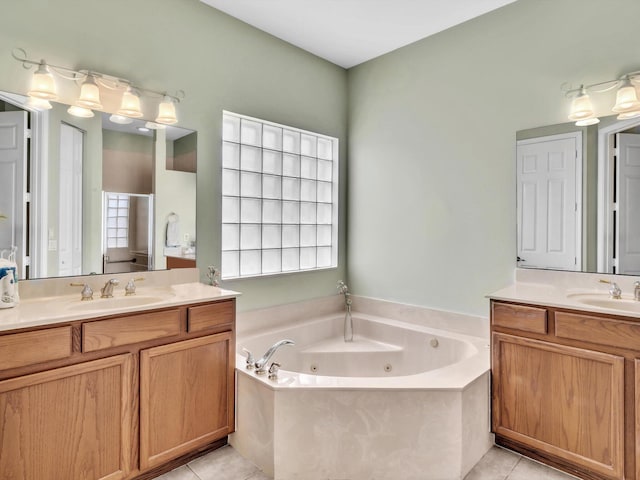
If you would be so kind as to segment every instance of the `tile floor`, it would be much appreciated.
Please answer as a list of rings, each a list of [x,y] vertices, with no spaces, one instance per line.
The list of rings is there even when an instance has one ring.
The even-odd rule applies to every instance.
[[[271,478],[263,473],[253,464],[239,455],[231,446],[225,446],[155,479],[158,480],[271,480]],[[494,446],[478,463],[465,478],[465,480],[574,480],[574,477],[545,466],[514,453]]]

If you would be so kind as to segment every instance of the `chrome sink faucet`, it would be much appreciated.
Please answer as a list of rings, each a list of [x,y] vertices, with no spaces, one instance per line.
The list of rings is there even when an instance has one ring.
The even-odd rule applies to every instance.
[[[265,367],[269,360],[274,355],[278,348],[285,345],[295,345],[294,341],[288,339],[284,339],[277,342],[269,348],[265,354],[258,360],[254,364],[257,374],[262,374],[266,373]]]
[[[113,297],[113,290],[114,286],[118,285],[119,281],[116,279],[109,279],[102,288],[101,291],[101,298],[109,298]]]
[[[615,282],[607,280],[600,280],[600,283],[605,283],[610,285],[609,290],[609,294],[612,299],[621,299],[622,294],[622,290],[620,288]],[[638,287],[636,287],[636,292],[638,291]],[[636,283],[640,283],[640,282],[636,282]]]

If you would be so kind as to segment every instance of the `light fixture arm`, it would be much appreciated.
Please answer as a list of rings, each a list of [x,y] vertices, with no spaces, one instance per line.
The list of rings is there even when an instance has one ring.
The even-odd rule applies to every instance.
[[[158,98],[170,97],[174,103],[178,103],[185,98],[185,91],[179,90],[173,95],[166,92],[162,92],[141,87],[132,83],[130,80],[113,76],[92,70],[76,70],[68,67],[50,64],[44,60],[38,61],[29,59],[25,50],[21,48],[14,48],[11,53],[12,57],[16,60],[22,63],[23,68],[27,69],[44,64],[52,71],[62,78],[82,83],[87,77],[91,76],[99,85],[112,90],[123,90],[131,89]]]
[[[640,71],[634,71],[625,74],[618,78],[617,79],[607,80],[600,82],[587,85],[582,85],[577,88],[567,88],[565,83],[561,88],[565,91],[565,95],[568,99],[574,97],[580,94],[583,90],[588,93],[590,92],[595,93],[604,93],[619,87],[626,81],[640,85]]]

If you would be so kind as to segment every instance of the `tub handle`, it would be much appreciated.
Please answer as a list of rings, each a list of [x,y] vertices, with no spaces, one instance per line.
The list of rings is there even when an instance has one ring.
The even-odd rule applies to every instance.
[[[244,348],[242,350],[246,355],[246,363],[245,368],[249,370],[253,369],[255,365],[255,361],[253,355],[248,349]]]
[[[276,362],[272,362],[270,366],[268,371],[269,375],[268,376],[269,380],[277,380],[279,368],[282,366],[280,364]]]

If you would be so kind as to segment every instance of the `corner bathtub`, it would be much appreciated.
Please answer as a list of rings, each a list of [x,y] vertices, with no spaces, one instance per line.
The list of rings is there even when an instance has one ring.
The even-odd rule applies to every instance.
[[[258,358],[274,343],[285,338],[296,341],[296,346],[282,346],[271,359],[282,365],[277,380],[273,381],[245,369],[245,357],[237,355],[237,426],[229,441],[240,452],[277,480],[318,480],[322,479],[379,480],[461,480],[492,444],[489,422],[489,352],[487,340],[379,317],[353,313],[354,341],[346,344],[343,339],[344,314],[332,315],[260,331],[237,339],[237,352],[248,349]]]

